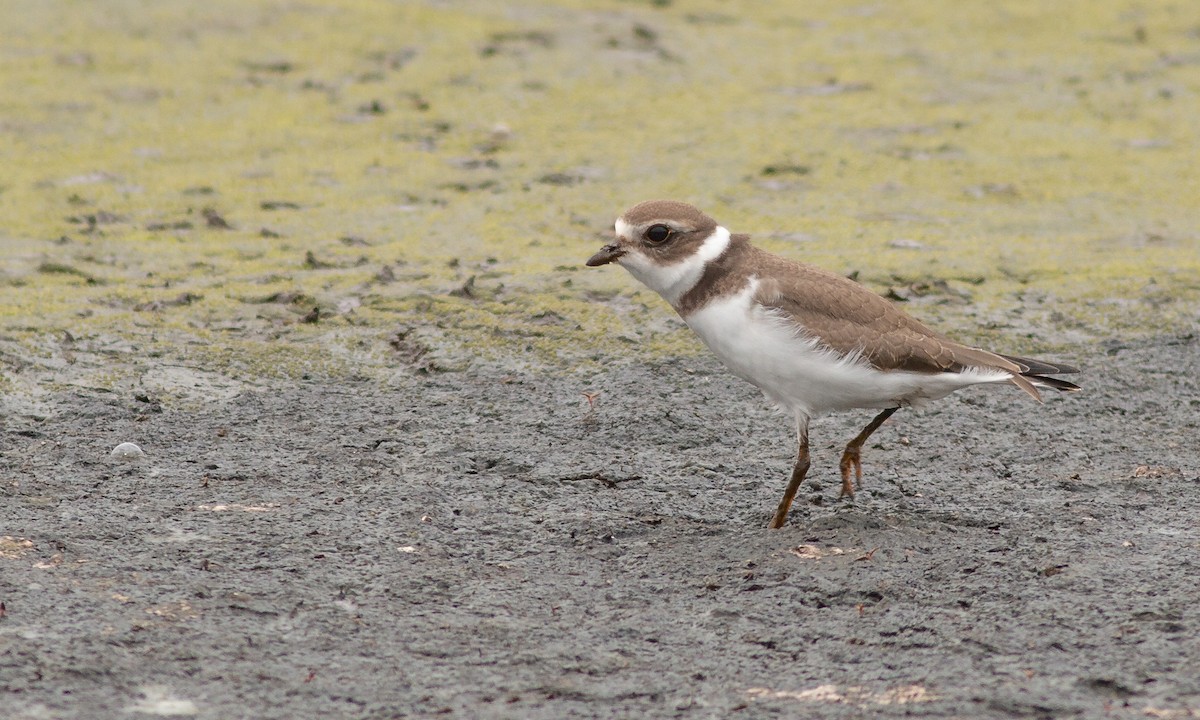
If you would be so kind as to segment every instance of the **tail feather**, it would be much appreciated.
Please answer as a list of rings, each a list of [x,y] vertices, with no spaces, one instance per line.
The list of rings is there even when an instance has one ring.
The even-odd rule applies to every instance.
[[[1013,374],[1010,379],[1012,383],[1032,397],[1036,402],[1043,403],[1042,399],[1035,386],[1035,384],[1022,375]]]
[[[1047,389],[1052,389],[1062,391],[1077,391],[1081,389],[1078,385],[1064,380],[1032,374],[1022,374],[1022,376],[1028,379],[1034,386]]]
[[[1079,369],[1073,366],[1062,364],[1058,364],[1017,356],[1007,355],[996,353],[1002,357],[1022,367],[1021,374],[1028,376],[1039,376],[1059,374],[1072,374],[1079,373]]]
[[[1018,356],[998,355],[1019,367],[1019,372],[1015,372],[1011,378],[1011,382],[1039,402],[1043,401],[1036,389],[1051,389],[1061,391],[1077,391],[1081,388],[1074,383],[1047,376],[1054,374],[1071,374],[1079,372],[1078,368],[1069,365],[1052,363]]]

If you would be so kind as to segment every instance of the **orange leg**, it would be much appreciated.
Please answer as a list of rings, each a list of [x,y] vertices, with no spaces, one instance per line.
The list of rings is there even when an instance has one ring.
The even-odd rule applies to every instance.
[[[790,507],[799,488],[805,478],[810,466],[808,432],[808,418],[797,418],[799,445],[798,456],[792,472],[791,478],[784,495],[769,526],[772,530],[780,528],[785,524]]]
[[[867,427],[846,446],[840,462],[840,467],[842,478],[842,487],[839,497],[854,496],[855,490],[850,481],[851,471],[855,474],[857,487],[861,490],[862,482],[861,448],[870,435],[880,427],[898,408],[889,408],[878,414]]]

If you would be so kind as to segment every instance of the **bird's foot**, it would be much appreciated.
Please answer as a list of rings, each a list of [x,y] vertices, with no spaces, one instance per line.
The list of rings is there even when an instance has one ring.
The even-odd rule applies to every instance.
[[[842,478],[842,484],[839,497],[853,497],[855,493],[855,488],[851,481],[851,474],[854,474],[858,489],[862,488],[862,468],[860,447],[846,447],[840,462],[840,467]]]

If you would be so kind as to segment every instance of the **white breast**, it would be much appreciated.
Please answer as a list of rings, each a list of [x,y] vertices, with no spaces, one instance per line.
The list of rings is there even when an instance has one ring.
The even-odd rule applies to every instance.
[[[986,370],[933,374],[904,371],[881,371],[872,367],[858,354],[842,356],[826,348],[789,319],[753,301],[757,280],[752,280],[749,286],[737,294],[714,300],[683,319],[734,374],[754,384],[771,400],[792,413],[810,417],[830,411],[857,408],[881,408],[916,405],[939,398],[968,385],[1008,381],[1010,376],[1002,371]]]

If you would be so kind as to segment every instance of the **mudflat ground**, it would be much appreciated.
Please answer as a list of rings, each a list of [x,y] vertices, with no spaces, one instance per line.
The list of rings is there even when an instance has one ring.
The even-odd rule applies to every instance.
[[[1194,161],[1200,112],[1200,5],[1097,0],[1055,3],[635,2],[111,2],[73,5],[16,0],[0,52],[0,625],[0,718],[607,717],[1195,717],[1200,714],[1199,569],[1200,170]],[[766,530],[793,460],[792,424],[714,362],[659,298],[617,268],[582,268],[622,209],[653,196],[689,200],[770,250],[847,274],[964,342],[1080,365],[1082,392],[1036,404],[1014,389],[966,390],[926,410],[898,412],[865,449],[866,487],[852,500],[837,500],[837,454],[871,414],[834,415],[813,425],[814,471],[784,530]],[[126,463],[108,455],[122,441],[139,444],[146,456]]]
[[[385,388],[373,382],[291,382],[243,389],[230,397],[186,408],[163,408],[153,395],[79,388],[46,397],[44,420],[5,422],[5,528],[20,535],[0,540],[2,685],[7,717],[117,717],[132,713],[210,717],[720,717],[909,715],[963,717],[1190,717],[1200,703],[1200,612],[1195,604],[1200,476],[1195,454],[1200,356],[1195,340],[1174,338],[1129,348],[1097,347],[1080,359],[1086,391],[1036,406],[1018,392],[965,391],[930,410],[897,414],[868,447],[866,488],[851,501],[837,501],[837,449],[869,417],[832,417],[815,427],[817,472],[782,531],[764,527],[786,480],[792,449],[788,421],[707,359],[653,364],[616,363],[602,370],[409,376]],[[107,449],[133,438],[147,454],[135,464],[108,460]],[[593,409],[580,394],[602,392]]]

